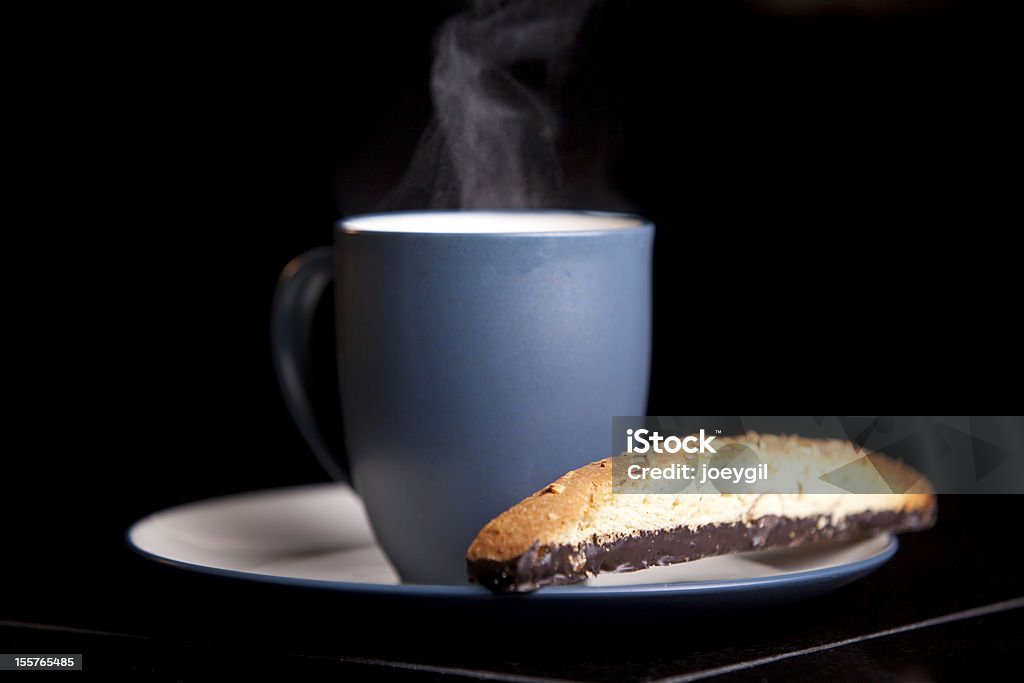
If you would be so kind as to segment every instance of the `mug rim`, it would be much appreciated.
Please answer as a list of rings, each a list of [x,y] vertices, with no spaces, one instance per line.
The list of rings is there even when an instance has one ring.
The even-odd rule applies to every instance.
[[[334,227],[340,234],[355,235],[376,235],[442,237],[552,236],[578,236],[619,233],[654,228],[653,222],[638,214],[625,212],[573,209],[544,208],[540,209],[430,209],[374,212],[347,216],[335,222]],[[579,219],[594,218],[603,220],[592,226],[559,227],[536,229],[498,229],[483,231],[463,231],[447,229],[373,229],[372,223],[389,219],[406,219],[417,216],[441,217],[445,215],[464,216],[469,215],[506,217],[522,215],[527,216],[563,216]],[[354,223],[371,223],[370,227]]]

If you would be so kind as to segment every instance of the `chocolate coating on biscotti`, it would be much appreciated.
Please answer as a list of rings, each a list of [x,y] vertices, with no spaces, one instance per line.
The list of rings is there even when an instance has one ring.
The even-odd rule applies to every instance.
[[[604,544],[585,544],[581,546],[534,546],[526,553],[509,561],[496,561],[481,558],[467,561],[467,572],[471,581],[484,585],[497,592],[529,592],[545,586],[573,583],[604,572],[625,572],[695,560],[717,555],[778,547],[793,547],[812,542],[849,540],[881,531],[903,532],[928,528],[935,522],[935,508],[903,512],[870,512],[846,517],[837,526],[829,522],[821,526],[813,519],[794,519],[768,515],[751,524],[708,524],[693,530],[683,526],[671,530],[645,531]]]

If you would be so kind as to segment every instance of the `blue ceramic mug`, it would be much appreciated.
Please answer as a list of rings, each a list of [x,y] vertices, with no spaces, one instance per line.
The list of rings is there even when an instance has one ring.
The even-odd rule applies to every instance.
[[[272,326],[275,367],[289,410],[321,463],[334,478],[350,482],[364,501],[378,540],[405,582],[464,584],[464,552],[482,526],[502,511],[574,467],[610,455],[612,415],[645,415],[650,357],[653,224],[632,215],[573,211],[530,210],[389,213],[354,217],[337,223],[333,251],[325,246],[298,257],[284,269],[274,300]],[[318,298],[333,278],[336,289],[337,361],[346,451],[344,458],[328,449],[310,405],[309,329]]]

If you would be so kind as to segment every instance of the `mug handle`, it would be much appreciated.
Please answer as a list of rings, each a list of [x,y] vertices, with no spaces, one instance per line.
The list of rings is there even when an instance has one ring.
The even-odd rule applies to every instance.
[[[274,293],[271,315],[271,346],[275,371],[285,402],[294,421],[322,467],[335,480],[349,482],[350,476],[343,458],[336,457],[315,417],[310,399],[312,372],[310,345],[314,313],[323,293],[334,278],[331,247],[317,247],[291,260],[282,271]]]

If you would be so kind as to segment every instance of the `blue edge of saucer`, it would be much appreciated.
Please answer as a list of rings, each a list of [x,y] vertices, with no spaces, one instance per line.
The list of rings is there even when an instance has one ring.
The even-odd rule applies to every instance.
[[[675,598],[698,602],[728,598],[729,602],[741,601],[745,604],[812,597],[855,581],[883,565],[895,555],[899,546],[898,538],[890,532],[888,543],[877,553],[861,560],[829,567],[760,578],[594,587],[575,585],[549,587],[529,594],[496,595],[482,587],[473,585],[375,584],[283,577],[200,565],[155,555],[132,543],[130,527],[126,534],[127,544],[141,556],[159,563],[180,569],[216,576],[359,596],[402,597],[409,600],[425,599],[470,602],[509,600],[575,603],[583,601],[630,598]]]

